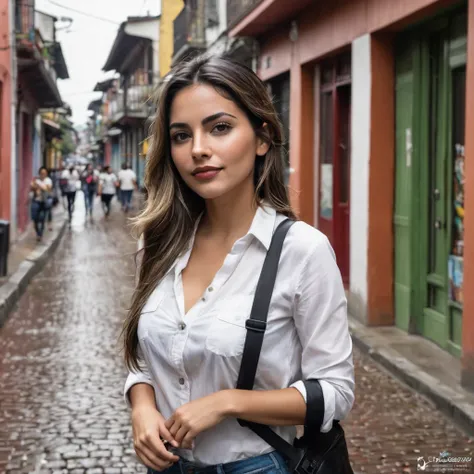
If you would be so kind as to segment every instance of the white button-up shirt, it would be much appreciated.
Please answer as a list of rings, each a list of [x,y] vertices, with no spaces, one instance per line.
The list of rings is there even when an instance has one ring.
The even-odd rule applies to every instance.
[[[129,404],[127,393],[134,384],[147,383],[154,388],[157,408],[167,420],[181,405],[222,390],[235,388],[240,368],[246,333],[245,322],[249,317],[261,269],[275,229],[285,217],[266,205],[258,209],[249,232],[236,242],[201,299],[185,314],[182,275],[190,256],[194,241],[194,236],[187,251],[175,263],[153,292],[143,309],[138,326],[139,352],[145,361],[142,372],[130,372],[125,385],[125,398]],[[322,431],[328,431],[334,419],[343,420],[353,406],[354,377],[351,340],[348,329],[346,301],[343,285],[332,248],[324,234],[303,222],[297,222],[290,229],[284,243],[267,322],[267,326],[255,381],[255,390],[270,390],[294,387],[307,399],[302,379],[318,379],[322,387],[325,404],[325,413]],[[240,426],[236,419],[229,418],[213,428],[198,435],[192,450],[179,450],[177,454],[187,460],[206,465],[232,462],[271,452],[273,448],[247,428]],[[277,427],[277,433],[291,443],[295,435],[295,427]]]

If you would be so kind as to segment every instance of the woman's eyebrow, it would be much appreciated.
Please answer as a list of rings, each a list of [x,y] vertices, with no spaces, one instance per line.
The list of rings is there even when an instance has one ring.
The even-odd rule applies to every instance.
[[[238,118],[229,113],[225,112],[221,112],[214,114],[203,119],[201,123],[203,124],[201,125],[205,125],[208,123],[218,119],[225,116],[231,117],[235,119],[237,119]],[[175,128],[185,128],[190,126],[186,123],[182,122],[175,122],[170,125],[170,129]]]

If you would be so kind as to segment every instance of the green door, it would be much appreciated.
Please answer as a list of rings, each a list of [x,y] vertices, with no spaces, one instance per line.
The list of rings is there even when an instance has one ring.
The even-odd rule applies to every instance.
[[[411,289],[412,283],[411,260],[412,253],[411,249],[412,223],[411,201],[412,197],[413,127],[414,77],[414,47],[411,43],[400,46],[396,64],[396,162],[395,173],[396,187],[394,212],[395,262],[395,273],[394,282],[396,326],[408,332],[411,312]]]
[[[456,222],[455,193],[459,197],[455,171],[458,161],[456,156],[463,147],[464,104],[459,92],[465,83],[462,60],[466,34],[464,14],[453,18],[444,18],[416,33],[399,46],[396,66],[396,183],[394,219],[395,245],[395,309],[396,325],[402,329],[421,334],[456,355],[460,355],[462,306],[453,287],[452,269],[457,266],[457,281],[462,263],[462,246],[459,242],[459,231],[459,217]]]

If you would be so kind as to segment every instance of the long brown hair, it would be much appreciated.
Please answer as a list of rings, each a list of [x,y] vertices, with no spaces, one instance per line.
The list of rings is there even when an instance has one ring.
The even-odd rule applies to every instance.
[[[202,56],[177,66],[164,81],[156,96],[157,112],[152,128],[151,145],[145,169],[145,185],[147,196],[145,209],[133,221],[136,234],[143,236],[144,241],[138,278],[129,313],[124,323],[122,332],[125,363],[129,370],[139,370],[137,329],[140,316],[144,305],[157,285],[180,255],[186,250],[198,218],[205,209],[205,201],[186,185],[175,167],[171,157],[170,148],[169,122],[171,105],[177,93],[192,84],[205,84],[213,87],[225,97],[232,100],[245,112],[257,135],[271,145],[265,157],[256,157],[254,178],[256,203],[260,205],[263,200],[278,212],[295,219],[284,182],[283,139],[282,127],[265,84],[248,68],[231,60],[220,57]]]

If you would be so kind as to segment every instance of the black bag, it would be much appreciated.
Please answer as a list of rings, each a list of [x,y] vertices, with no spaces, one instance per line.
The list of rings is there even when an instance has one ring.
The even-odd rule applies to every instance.
[[[248,427],[285,457],[290,471],[300,474],[353,474],[349,459],[347,446],[343,430],[338,421],[334,421],[332,429],[327,433],[321,433],[319,429],[323,422],[324,414],[324,401],[321,386],[317,380],[306,381],[308,411],[306,417],[304,437],[295,440],[293,445],[289,444],[268,426],[238,419],[239,425]],[[244,390],[252,390],[254,385],[255,377],[266,327],[267,316],[275,282],[283,243],[287,233],[294,221],[287,219],[278,226],[275,232],[263,266],[256,290],[250,317],[246,322],[247,334],[239,376],[236,388]]]

